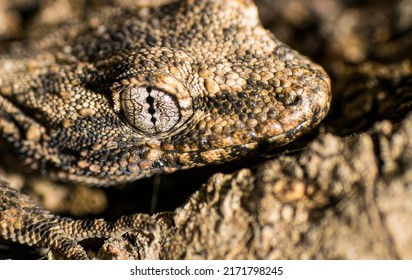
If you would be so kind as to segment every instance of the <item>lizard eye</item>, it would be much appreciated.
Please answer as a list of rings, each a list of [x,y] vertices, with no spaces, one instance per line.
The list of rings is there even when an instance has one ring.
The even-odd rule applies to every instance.
[[[114,110],[117,113],[131,126],[146,136],[158,138],[169,137],[178,133],[185,128],[184,124],[194,118],[194,100],[187,89],[182,82],[169,74],[167,73],[139,73],[138,75],[124,79],[120,79],[113,84],[110,89],[112,94]]]
[[[124,116],[128,121],[132,125],[143,133],[151,135],[167,132],[174,128],[179,121],[181,117],[179,104],[174,96],[160,90],[150,87],[129,87],[124,90],[120,96],[120,104]]]

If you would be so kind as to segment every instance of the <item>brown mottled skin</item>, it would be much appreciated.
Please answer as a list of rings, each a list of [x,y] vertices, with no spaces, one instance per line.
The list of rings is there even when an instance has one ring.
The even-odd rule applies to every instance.
[[[254,2],[246,0],[183,0],[156,7],[136,7],[106,8],[85,20],[78,19],[69,24],[35,32],[24,42],[4,47],[0,52],[0,135],[30,169],[37,170],[53,178],[99,185],[108,185],[135,180],[155,174],[234,160],[258,153],[262,145],[274,147],[288,143],[313,127],[326,115],[330,102],[330,81],[322,68],[282,43],[260,25]],[[51,248],[69,258],[87,258],[77,240],[98,236],[104,237],[118,235],[139,224],[147,224],[144,215],[136,215],[119,221],[111,232],[103,220],[91,221],[86,227],[83,221],[75,221],[57,217],[39,208],[22,195],[4,185],[0,190],[0,233],[4,238]]]

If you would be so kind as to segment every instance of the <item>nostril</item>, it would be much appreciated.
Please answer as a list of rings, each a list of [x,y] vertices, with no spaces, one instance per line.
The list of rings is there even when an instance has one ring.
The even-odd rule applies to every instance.
[[[300,96],[296,95],[294,96],[293,96],[291,101],[291,105],[296,105],[300,102],[301,98]]]
[[[285,90],[281,93],[276,96],[276,99],[280,102],[284,104],[286,106],[294,106],[300,103],[301,99],[301,97],[296,91],[292,90],[289,87],[289,90]]]

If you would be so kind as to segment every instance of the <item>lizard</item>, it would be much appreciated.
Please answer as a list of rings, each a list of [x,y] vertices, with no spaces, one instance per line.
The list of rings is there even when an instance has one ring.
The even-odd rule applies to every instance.
[[[280,41],[261,25],[256,6],[252,0],[179,0],[151,6],[128,5],[104,8],[83,18],[75,19],[63,25],[50,26],[45,30],[39,28],[22,41],[9,43],[0,49],[0,136],[25,166],[53,179],[102,186],[107,186],[133,181],[159,173],[168,173],[204,165],[216,164],[252,156],[263,151],[289,143],[318,124],[327,114],[331,100],[330,80],[323,68]],[[78,242],[86,238],[118,236],[132,229],[154,226],[147,215],[139,214],[125,216],[112,223],[102,220],[78,220],[55,216],[39,206],[26,196],[2,183],[0,189],[0,234],[5,239],[31,245],[48,247],[66,258],[87,259],[87,255]]]

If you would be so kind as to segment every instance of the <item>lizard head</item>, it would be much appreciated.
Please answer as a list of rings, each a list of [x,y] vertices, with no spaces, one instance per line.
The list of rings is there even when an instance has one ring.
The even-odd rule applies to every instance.
[[[170,14],[159,23],[151,25],[151,31],[145,40],[146,44],[120,62],[111,75],[117,77],[111,89],[115,109],[122,119],[147,140],[151,157],[150,161],[160,163],[159,168],[166,171],[206,164],[223,162],[243,157],[258,152],[261,146],[279,146],[290,142],[320,122],[328,111],[330,100],[330,80],[322,68],[282,43],[260,25],[255,5],[250,1],[234,1],[194,1],[180,2],[175,14]],[[162,40],[163,35],[174,40]],[[178,25],[174,22],[184,22],[188,24]]]
[[[129,3],[125,7],[111,8],[88,15],[89,21],[80,20],[65,28],[57,27],[36,39],[36,47],[24,54],[30,58],[19,58],[19,47],[13,47],[17,54],[12,63],[3,62],[0,66],[0,110],[9,117],[1,119],[0,128],[3,138],[12,143],[27,165],[51,173],[60,178],[94,184],[110,184],[123,181],[130,181],[159,172],[171,172],[181,169],[233,160],[261,152],[263,146],[276,147],[290,142],[319,123],[328,111],[331,96],[329,78],[322,68],[282,43],[260,25],[256,7],[251,0],[182,0],[152,7],[137,7]]]

